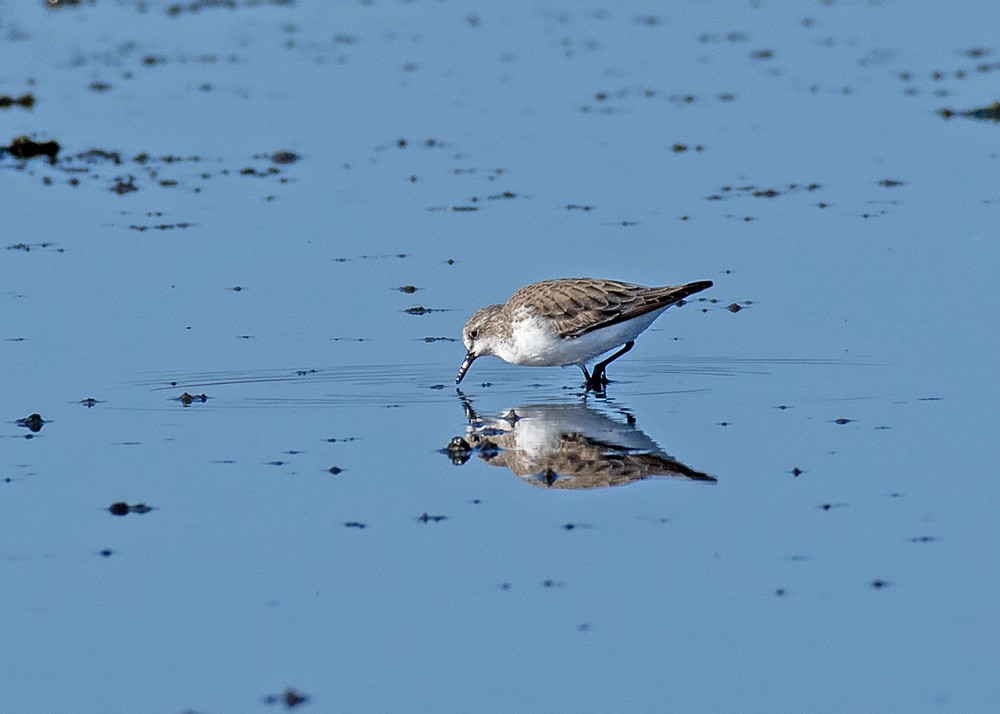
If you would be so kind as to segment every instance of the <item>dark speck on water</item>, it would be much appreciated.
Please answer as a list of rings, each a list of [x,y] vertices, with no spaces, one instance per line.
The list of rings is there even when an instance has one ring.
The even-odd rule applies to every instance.
[[[274,163],[281,164],[289,164],[293,163],[299,159],[299,157],[296,153],[289,151],[278,151],[271,155],[271,159]]]
[[[308,701],[310,697],[292,688],[288,688],[282,694],[276,694],[266,695],[261,699],[266,705],[283,704],[289,709],[293,708]]]
[[[32,432],[39,432],[46,422],[39,413],[34,413],[27,417],[19,419],[15,422],[17,426],[28,428]]]
[[[949,119],[954,116],[958,115],[970,118],[1000,122],[1000,101],[993,104],[978,108],[962,111],[954,110],[947,108],[942,109],[940,113],[945,119]]]
[[[131,505],[125,502],[115,502],[108,507],[108,511],[113,515],[118,516],[124,516],[130,513],[142,515],[151,512],[153,508],[143,503]]]
[[[53,140],[38,142],[26,136],[18,136],[11,141],[10,145],[4,147],[0,147],[0,152],[6,151],[16,158],[21,159],[29,159],[38,156],[44,156],[48,158],[50,163],[55,163],[56,156],[60,150],[60,145],[57,141]]]
[[[417,518],[417,520],[424,523],[433,522],[437,523],[438,522],[445,520],[448,516],[440,515],[432,515],[425,512]]]
[[[111,187],[111,191],[119,195],[122,195],[140,190],[135,183],[135,176],[130,175],[126,178],[120,177],[116,177],[114,185]]]
[[[0,108],[8,108],[16,105],[27,109],[31,109],[35,103],[35,99],[34,95],[30,93],[26,93],[19,97],[15,97],[8,95],[0,95]]]

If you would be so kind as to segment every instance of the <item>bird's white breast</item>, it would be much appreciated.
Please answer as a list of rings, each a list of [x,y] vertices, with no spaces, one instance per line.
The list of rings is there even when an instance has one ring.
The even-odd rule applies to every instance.
[[[556,333],[549,321],[529,314],[516,315],[512,325],[511,337],[497,348],[496,355],[508,362],[520,365],[544,366],[581,365],[636,338],[644,330],[667,308],[665,307],[631,320],[596,330],[575,338],[565,338]]]

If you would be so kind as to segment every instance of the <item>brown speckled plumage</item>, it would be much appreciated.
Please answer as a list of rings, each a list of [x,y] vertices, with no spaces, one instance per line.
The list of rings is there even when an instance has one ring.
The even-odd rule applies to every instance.
[[[562,336],[568,338],[578,337],[591,331],[623,322],[676,303],[688,296],[712,286],[711,281],[698,281],[674,286],[650,287],[618,281],[595,278],[568,278],[543,281],[522,287],[510,297],[504,307],[506,312],[513,313],[519,308],[529,306],[534,313],[552,320],[555,330]]]

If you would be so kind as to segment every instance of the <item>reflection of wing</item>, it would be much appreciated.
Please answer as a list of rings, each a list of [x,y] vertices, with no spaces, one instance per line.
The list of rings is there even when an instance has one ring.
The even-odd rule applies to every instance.
[[[468,434],[470,444],[481,445],[491,441],[500,450],[484,449],[479,456],[490,465],[504,466],[534,485],[570,489],[586,489],[622,485],[654,476],[677,477],[713,483],[716,478],[691,468],[662,452],[651,439],[632,424],[621,423],[583,405],[533,405],[515,409],[519,419],[513,423],[503,420],[470,428]]]
[[[692,294],[712,286],[708,280],[681,285],[660,287],[649,287],[616,281],[591,278],[575,278],[544,281],[523,287],[511,297],[509,304],[530,303],[533,311],[553,320],[556,332],[564,337],[578,337],[591,331],[627,321],[653,311],[665,308]]]
[[[504,448],[502,439],[496,442],[503,450],[488,463],[506,466],[519,476],[526,478],[531,485],[570,489],[587,489],[623,485],[654,476],[679,477],[711,482],[717,481],[714,477],[694,470],[668,456],[655,453],[636,453],[589,439],[586,435],[566,433],[557,448],[545,454],[531,454],[516,448]]]

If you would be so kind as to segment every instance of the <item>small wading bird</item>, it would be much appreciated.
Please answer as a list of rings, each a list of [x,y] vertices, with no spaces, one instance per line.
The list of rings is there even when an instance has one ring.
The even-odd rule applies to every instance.
[[[689,296],[712,286],[712,281],[698,281],[674,286],[652,287],[596,278],[549,279],[519,288],[504,304],[491,305],[481,309],[470,317],[463,330],[463,340],[468,352],[458,372],[456,383],[461,382],[474,360],[485,355],[495,355],[512,364],[535,366],[556,366],[577,365],[583,370],[587,389],[602,391],[607,383],[606,369],[609,364],[632,349],[635,339],[666,309]],[[617,347],[622,347],[588,371],[587,362]]]

